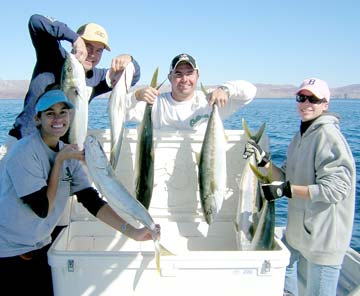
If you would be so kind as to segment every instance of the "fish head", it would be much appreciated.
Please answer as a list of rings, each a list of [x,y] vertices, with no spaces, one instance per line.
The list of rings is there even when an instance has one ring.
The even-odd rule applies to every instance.
[[[85,70],[82,64],[78,60],[75,56],[74,54],[69,53],[66,60],[67,62],[67,68],[64,70],[69,71],[71,71],[73,78],[73,79],[82,78],[85,76]]]
[[[86,88],[85,70],[82,65],[77,59],[74,54],[68,53],[64,62],[61,75],[61,87],[64,92],[73,103],[77,97],[84,97],[85,100],[87,95],[83,92]]]

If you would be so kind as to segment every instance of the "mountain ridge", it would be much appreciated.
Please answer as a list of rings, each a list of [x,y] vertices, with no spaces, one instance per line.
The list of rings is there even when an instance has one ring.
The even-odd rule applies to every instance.
[[[297,86],[286,84],[274,84],[258,83],[254,85],[257,87],[257,91],[256,98],[290,98],[294,96]],[[24,98],[26,94],[29,84],[29,80],[0,80],[0,99],[15,99]],[[353,84],[334,88],[330,88],[331,94],[331,98],[341,98],[339,99],[353,98],[360,99],[360,84]],[[160,89],[163,91],[171,89],[169,85],[165,85]],[[137,89],[145,85],[140,85],[133,88]],[[108,93],[100,96],[103,97],[108,97]]]

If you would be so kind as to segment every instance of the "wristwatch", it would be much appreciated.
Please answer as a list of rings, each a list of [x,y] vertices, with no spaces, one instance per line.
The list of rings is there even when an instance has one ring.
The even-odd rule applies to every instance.
[[[228,87],[222,85],[216,88],[224,90],[227,94],[229,99],[230,97],[230,92]]]

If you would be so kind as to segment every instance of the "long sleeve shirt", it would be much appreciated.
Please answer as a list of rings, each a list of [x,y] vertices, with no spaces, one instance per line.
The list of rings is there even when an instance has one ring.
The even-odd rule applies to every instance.
[[[28,24],[30,36],[36,53],[36,61],[28,91],[25,97],[23,110],[17,117],[14,124],[14,129],[10,130],[10,134],[18,138],[28,135],[36,130],[34,119],[36,102],[39,96],[43,94],[48,86],[52,84],[60,84],[61,74],[66,55],[66,49],[62,46],[62,42],[74,43],[77,39],[79,35],[62,22],[40,15],[34,14],[30,19]],[[112,91],[106,80],[106,74],[109,69],[101,68],[95,68],[86,73],[86,82],[87,86],[92,88],[90,96],[89,102],[95,97],[101,94]],[[135,72],[132,84],[133,87],[140,79],[140,67],[134,59]]]
[[[172,129],[187,130],[205,130],[212,108],[209,104],[204,93],[200,90],[196,90],[191,100],[179,102],[172,98],[171,92],[161,93],[156,99],[152,108],[152,119],[154,129],[168,130]],[[229,100],[225,106],[219,109],[220,115],[223,120],[253,100],[256,94],[257,89],[252,83],[242,80],[230,81],[223,84],[229,89],[230,96]],[[128,120],[141,122],[143,116],[146,102],[142,101],[137,101],[134,94],[129,94],[128,101],[129,107],[128,116]]]

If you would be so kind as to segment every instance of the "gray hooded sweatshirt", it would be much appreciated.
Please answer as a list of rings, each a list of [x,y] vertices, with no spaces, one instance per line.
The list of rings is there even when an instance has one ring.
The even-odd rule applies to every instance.
[[[288,219],[286,231],[286,239],[291,246],[299,251],[308,261],[321,265],[341,265],[345,254],[350,243],[354,217],[355,200],[356,172],[355,162],[348,144],[341,132],[339,126],[339,119],[333,114],[325,113],[314,121],[301,137],[300,131],[294,137],[288,148],[286,161],[283,166],[286,180],[295,185],[309,185],[310,200],[296,198],[288,199]]]

